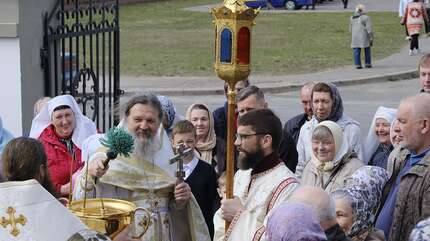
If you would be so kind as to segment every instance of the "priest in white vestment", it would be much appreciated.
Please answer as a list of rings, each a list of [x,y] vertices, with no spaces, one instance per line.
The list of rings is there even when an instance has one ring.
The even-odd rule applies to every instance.
[[[198,205],[191,193],[190,187],[184,182],[178,183],[175,177],[176,165],[169,165],[169,159],[174,156],[169,140],[161,124],[162,112],[160,103],[155,95],[150,94],[132,97],[126,104],[124,112],[125,117],[120,125],[135,137],[135,146],[130,158],[118,156],[115,160],[111,160],[106,170],[102,162],[106,157],[106,148],[102,147],[99,140],[102,135],[95,135],[85,141],[82,153],[82,159],[86,161],[86,165],[83,169],[75,185],[74,199],[84,199],[85,171],[88,165],[87,197],[100,197],[120,199],[134,202],[136,206],[145,208],[151,212],[151,222],[150,227],[140,240],[171,241],[210,241],[209,233],[202,214]],[[136,218],[134,227],[137,235],[142,232],[141,228],[138,224],[140,218]]]
[[[248,112],[244,115],[239,117],[235,144],[239,152],[238,165],[240,169],[235,175],[234,180],[234,199],[223,199],[221,207],[216,213],[214,219],[215,230],[214,241],[226,240],[237,241],[266,240],[265,233],[265,223],[270,211],[281,203],[287,201],[298,185],[294,175],[279,158],[278,149],[281,141],[282,131],[282,126],[278,117],[269,109],[259,109]],[[226,233],[224,228],[225,221],[232,221]]]
[[[34,179],[26,181],[13,181],[0,183],[0,240],[17,241],[52,241],[67,240],[76,233],[88,229],[77,217],[72,214],[53,196]]]

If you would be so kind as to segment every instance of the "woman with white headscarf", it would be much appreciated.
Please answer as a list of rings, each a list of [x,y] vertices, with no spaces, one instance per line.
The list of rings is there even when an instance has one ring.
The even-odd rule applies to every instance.
[[[388,179],[388,174],[386,170],[382,168],[374,166],[364,166],[353,173],[353,175],[346,182],[346,187],[331,194],[335,201],[337,220],[344,232],[355,241],[383,241],[385,240],[383,231],[378,229],[374,228],[375,215],[380,203],[383,189]]]
[[[366,141],[365,150],[365,162],[372,166],[378,166],[387,169],[387,161],[390,154],[393,149],[393,145],[391,139],[390,132],[392,124],[396,117],[397,110],[396,109],[380,106],[377,110],[373,118],[368,134]]]
[[[97,133],[96,126],[90,119],[83,115],[78,105],[73,97],[69,95],[62,95],[54,98],[47,102],[43,107],[40,113],[33,119],[30,133],[30,137],[37,139],[43,143],[48,160],[48,168],[56,191],[62,195],[67,195],[70,191],[70,184],[71,174],[75,173],[82,168],[83,164],[81,160],[81,153],[82,145],[85,139],[90,136]]]
[[[331,192],[344,187],[344,182],[352,173],[363,165],[362,161],[358,159],[356,154],[344,139],[341,127],[336,123],[332,121],[323,121],[318,124],[314,130],[311,137],[312,147],[312,153],[311,160],[306,165],[303,171],[303,176],[301,181],[301,185],[319,187],[329,192]]]
[[[216,136],[214,126],[214,121],[212,113],[206,105],[202,103],[195,103],[190,106],[187,110],[186,115],[186,119],[190,121],[194,125],[196,129],[197,139],[197,143],[196,148],[200,156],[198,157],[202,160],[205,161],[213,166],[218,175],[221,175],[224,170],[225,172],[226,164],[226,142]]]

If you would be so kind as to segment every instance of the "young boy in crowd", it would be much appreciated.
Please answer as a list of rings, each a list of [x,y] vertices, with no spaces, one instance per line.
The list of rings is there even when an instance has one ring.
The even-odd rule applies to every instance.
[[[212,238],[214,233],[213,218],[215,212],[214,207],[220,206],[219,205],[220,200],[217,193],[217,177],[214,168],[209,164],[197,158],[195,147],[196,145],[196,131],[194,126],[189,120],[182,120],[175,124],[172,131],[172,146],[175,152],[176,152],[179,146],[183,144],[187,148],[191,148],[194,152],[184,158],[183,163],[185,175],[184,180],[190,187],[193,194],[201,209]]]

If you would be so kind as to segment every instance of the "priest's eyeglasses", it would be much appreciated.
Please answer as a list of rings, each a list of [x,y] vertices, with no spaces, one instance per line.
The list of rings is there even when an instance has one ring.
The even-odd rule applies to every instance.
[[[236,140],[241,141],[245,140],[246,139],[251,136],[258,135],[265,135],[268,133],[260,133],[244,134],[236,133],[235,138],[236,136]]]

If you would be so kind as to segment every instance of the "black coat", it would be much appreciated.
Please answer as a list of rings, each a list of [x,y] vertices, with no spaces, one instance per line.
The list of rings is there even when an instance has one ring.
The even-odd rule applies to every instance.
[[[292,118],[285,123],[284,128],[284,132],[288,132],[292,137],[296,145],[297,145],[298,140],[300,132],[301,127],[306,123],[308,117],[306,113],[302,113]]]
[[[226,141],[227,133],[227,113],[228,107],[227,109],[228,104],[229,103],[225,102],[224,106],[218,108],[214,111],[213,112],[214,123],[214,127],[217,138],[220,138]]]
[[[298,161],[298,151],[297,153],[296,145],[293,139],[289,133],[285,131],[283,131],[282,140],[280,144],[279,151],[280,158],[285,164],[292,172],[296,172],[295,171]]]
[[[193,194],[196,200],[199,205],[204,217],[210,234],[212,238],[214,234],[214,229],[213,218],[215,211],[215,207],[219,207],[220,198],[217,192],[217,176],[213,167],[209,164],[201,160],[199,160],[197,165],[193,171],[188,177],[185,181],[190,187]]]
[[[325,229],[325,233],[327,237],[327,241],[352,241],[344,232],[339,225],[340,224],[337,224],[326,230]]]

